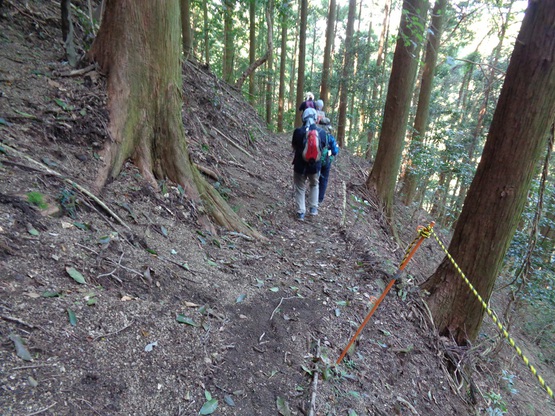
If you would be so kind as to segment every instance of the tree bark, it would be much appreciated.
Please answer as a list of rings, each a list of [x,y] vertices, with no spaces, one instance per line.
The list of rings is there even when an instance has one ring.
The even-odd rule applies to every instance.
[[[324,101],[324,104],[328,104],[328,102],[330,91],[329,84],[332,58],[331,60],[331,49],[335,37],[333,29],[335,24],[335,16],[336,0],[330,0],[328,15],[328,20],[326,26],[326,45],[324,48],[324,61],[322,65],[322,81],[320,85],[320,99]]]
[[[403,184],[403,201],[405,205],[410,205],[414,198],[419,177],[418,166],[414,167],[410,156],[418,153],[427,130],[432,89],[435,69],[437,61],[437,56],[440,45],[443,23],[446,10],[447,0],[436,0],[432,13],[424,66],[421,85],[419,93],[417,109],[413,126],[412,138],[409,153]]]
[[[235,0],[223,0],[224,16],[224,43],[223,64],[222,77],[226,82],[231,84],[233,79],[233,68],[235,47],[234,44],[233,17],[235,4]]]
[[[354,54],[352,42],[354,29],[354,23],[356,11],[356,0],[349,0],[348,16],[345,41],[345,56],[340,84],[340,98],[338,118],[337,137],[338,144],[342,147],[345,145],[345,136],[346,124],[348,93],[352,76],[354,58]]]
[[[279,132],[284,132],[283,120],[285,108],[285,75],[287,56],[287,43],[288,21],[289,0],[284,0],[281,9],[281,45],[280,68],[279,75],[280,73],[278,99],[278,107],[277,130]]]
[[[546,144],[548,130],[552,123],[555,112],[555,38],[553,34],[553,23],[555,19],[555,0],[529,2],[501,92],[478,168],[467,195],[448,250],[487,304],[503,260],[524,208],[537,163]],[[428,301],[436,325],[440,334],[453,336],[458,344],[463,345],[477,338],[485,311],[446,257],[432,276],[421,286],[430,293]]]
[[[368,131],[367,138],[367,144],[366,159],[369,160],[372,158],[372,145],[376,131],[375,125],[378,124],[374,121],[378,119],[378,96],[381,83],[376,79],[372,88],[371,109],[370,120],[371,126]],[[387,36],[389,27],[391,0],[386,0],[384,7],[384,18],[382,28],[379,38],[376,65],[376,74],[379,74],[384,65],[384,58],[387,40]]]
[[[298,111],[298,107],[303,100],[304,92],[305,68],[306,66],[305,62],[306,50],[306,38],[307,18],[308,0],[300,0],[300,24],[299,41],[298,68],[297,87],[295,111],[296,113],[295,122],[295,126],[300,126],[302,123],[302,115],[300,111]]]
[[[157,179],[168,179],[182,186],[202,225],[210,228],[209,215],[228,229],[235,229],[250,235],[262,236],[244,224],[210,184],[206,182],[190,160],[182,119],[181,26],[178,0],[120,0],[107,3],[104,19],[90,52],[90,58],[97,61],[103,72],[107,74],[108,109],[110,114],[109,134],[112,139],[103,150],[102,155],[107,164],[99,171],[95,186],[96,190],[101,189],[107,181],[117,177],[127,159],[132,158],[146,180],[157,188]]]
[[[267,62],[266,89],[265,100],[266,124],[270,129],[272,118],[273,90],[274,77],[273,58],[274,57],[273,50],[272,42],[269,41],[268,46],[268,50],[269,52]],[[274,4],[273,0],[268,0],[267,10],[268,40],[273,39],[273,24]]]
[[[249,5],[249,67],[253,67],[256,59],[256,0],[250,0]],[[254,72],[254,68],[249,74],[249,94],[248,99],[250,104],[254,106],[255,100],[255,91]]]
[[[191,24],[191,17],[190,0],[180,0],[181,6],[181,12],[182,34],[183,56],[185,60],[189,59],[192,51],[193,42],[193,38]]]
[[[393,215],[393,201],[395,186],[400,165],[413,88],[418,65],[417,59],[420,46],[420,41],[423,37],[423,29],[428,7],[428,0],[403,0],[403,12],[392,67],[387,96],[384,115],[376,159],[366,183],[367,187],[374,192],[387,217],[391,222]],[[415,25],[413,20],[417,20],[420,25]]]

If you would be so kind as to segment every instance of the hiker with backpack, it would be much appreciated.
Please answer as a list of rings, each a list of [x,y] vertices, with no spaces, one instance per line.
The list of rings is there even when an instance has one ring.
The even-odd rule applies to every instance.
[[[302,118],[303,126],[295,129],[293,134],[292,145],[294,152],[294,196],[297,207],[297,219],[304,220],[306,211],[305,195],[306,193],[306,182],[309,181],[308,197],[309,214],[313,216],[318,215],[318,203],[319,179],[321,166],[322,152],[326,143],[326,132],[316,125],[317,113],[313,108],[308,108],[304,110]]]
[[[320,174],[319,179],[319,192],[318,201],[320,205],[323,201],[325,195],[328,183],[331,167],[334,157],[338,155],[339,151],[339,147],[336,142],[335,138],[332,134],[332,128],[330,124],[330,120],[324,116],[320,121],[319,127],[320,127],[326,132],[326,139],[325,146],[322,153]]]
[[[301,103],[299,107],[299,111],[304,112],[307,108],[311,108],[314,109],[315,107],[314,98],[314,94],[311,92],[307,92],[305,99],[305,101]]]

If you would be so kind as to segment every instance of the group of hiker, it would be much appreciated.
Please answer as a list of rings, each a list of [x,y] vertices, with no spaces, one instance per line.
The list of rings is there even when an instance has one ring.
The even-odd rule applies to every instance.
[[[297,208],[296,218],[301,221],[305,219],[307,204],[309,215],[314,216],[318,215],[318,208],[324,199],[329,177],[333,157],[339,153],[339,148],[334,137],[331,133],[330,121],[323,110],[324,104],[322,100],[314,100],[314,95],[310,92],[306,94],[305,101],[298,107],[302,114],[302,126],[295,129],[293,134],[292,145],[294,152],[294,197]],[[308,202],[306,199],[307,181],[308,183]]]

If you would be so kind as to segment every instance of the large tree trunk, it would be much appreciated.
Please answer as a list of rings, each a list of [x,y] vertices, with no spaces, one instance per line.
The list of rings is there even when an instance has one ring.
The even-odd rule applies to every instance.
[[[334,41],[334,29],[336,5],[336,0],[330,0],[327,20],[326,33],[326,40],[324,52],[322,72],[320,95],[320,99],[322,99],[326,105],[328,104],[329,92],[329,82],[332,65],[331,55],[332,45]]]
[[[345,137],[346,125],[347,111],[348,91],[350,86],[353,70],[354,54],[352,42],[354,29],[354,23],[356,11],[356,0],[349,0],[348,18],[346,32],[345,42],[344,46],[345,50],[345,55],[340,83],[340,99],[338,119],[337,138],[339,146],[343,147],[345,144]]]
[[[102,152],[107,164],[99,173],[95,188],[100,189],[107,181],[117,177],[126,159],[132,158],[146,180],[157,188],[157,179],[167,178],[181,185],[197,210],[203,225],[208,226],[207,215],[212,216],[221,225],[253,235],[259,235],[243,224],[214,188],[206,182],[190,161],[181,114],[182,105],[181,42],[180,5],[178,0],[120,0],[107,3],[102,25],[90,52],[90,57],[98,62],[102,70],[108,77],[108,108],[110,115],[109,133],[112,140]]]
[[[555,19],[555,0],[530,1],[515,47],[478,168],[469,190],[449,247],[450,253],[487,304],[504,257],[520,219],[539,157],[546,144],[547,134],[555,113],[555,40],[553,34],[553,23]],[[441,335],[452,335],[460,346],[477,338],[485,310],[469,289],[446,257],[432,276],[422,285],[430,294],[428,301],[436,325]]]
[[[384,115],[376,159],[366,183],[367,187],[374,192],[385,212],[387,218],[392,219],[393,213],[393,200],[396,181],[399,170],[407,125],[411,99],[418,65],[417,59],[423,32],[418,30],[418,27],[424,27],[425,18],[428,8],[428,0],[403,0],[403,12],[393,61],[386,102]],[[417,20],[420,24],[415,24],[413,19]]]

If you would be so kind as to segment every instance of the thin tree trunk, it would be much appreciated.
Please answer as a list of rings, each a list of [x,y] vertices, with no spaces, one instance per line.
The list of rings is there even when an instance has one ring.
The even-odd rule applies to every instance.
[[[277,130],[279,132],[284,132],[283,119],[284,113],[285,91],[285,75],[287,55],[287,44],[288,18],[288,14],[282,9],[281,20],[281,45],[280,68],[280,74],[278,98],[278,107]],[[285,0],[284,3],[287,4],[289,0]]]
[[[415,58],[419,55],[418,51],[423,34],[417,31],[416,27],[424,27],[428,6],[427,0],[403,0],[403,11],[389,83],[384,116],[382,126],[376,159],[366,183],[368,188],[373,191],[384,210],[387,218],[391,221],[393,217],[393,200],[397,176],[399,171],[411,100],[418,63]],[[413,20],[417,20],[420,24],[415,26]]]
[[[334,39],[334,29],[336,5],[336,0],[330,0],[326,29],[326,38],[323,61],[320,96],[320,100],[321,98],[327,106],[328,103],[329,95],[329,82],[331,70],[331,52]]]
[[[256,21],[255,23],[256,15],[256,0],[250,0],[249,7],[249,67],[253,66],[256,59]],[[254,70],[249,75],[249,93],[248,99],[251,105],[254,105],[255,101],[255,93]]]
[[[300,0],[300,22],[299,45],[299,52],[298,57],[299,57],[297,82],[296,105],[295,107],[299,106],[303,99],[304,94],[305,68],[306,44],[307,14],[308,4],[308,0]],[[302,113],[296,109],[295,126],[300,126],[302,123]]]
[[[343,147],[346,142],[345,138],[348,94],[353,73],[353,68],[354,54],[352,42],[354,29],[354,23],[356,11],[356,0],[349,0],[349,6],[348,17],[345,41],[345,56],[340,84],[340,99],[338,119],[337,140],[339,146]]]
[[[185,60],[189,59],[192,51],[193,39],[191,25],[190,0],[180,0],[181,10],[182,34],[183,55]]]
[[[405,205],[411,204],[413,200],[420,175],[418,166],[413,166],[411,156],[419,151],[422,145],[424,137],[427,131],[430,103],[435,69],[437,61],[437,56],[440,45],[443,23],[447,4],[447,0],[436,0],[433,10],[428,39],[425,61],[422,73],[422,80],[419,93],[417,109],[413,127],[412,137],[403,185],[403,201]]]

